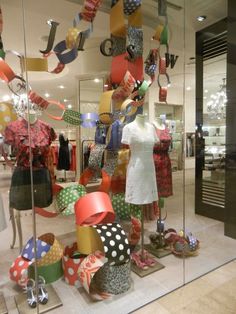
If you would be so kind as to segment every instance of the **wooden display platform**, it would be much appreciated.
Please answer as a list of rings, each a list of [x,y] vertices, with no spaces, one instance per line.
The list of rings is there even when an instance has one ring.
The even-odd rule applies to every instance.
[[[1,292],[0,294],[0,314],[7,314],[8,312],[6,305],[5,299],[3,294]]]
[[[58,307],[63,305],[58,295],[52,285],[47,285],[46,287],[49,297],[49,299],[46,305],[39,304],[39,313],[45,313]],[[19,314],[37,314],[37,309],[35,308],[30,308],[27,302],[26,294],[22,292],[16,296],[15,295],[15,300],[16,304]]]

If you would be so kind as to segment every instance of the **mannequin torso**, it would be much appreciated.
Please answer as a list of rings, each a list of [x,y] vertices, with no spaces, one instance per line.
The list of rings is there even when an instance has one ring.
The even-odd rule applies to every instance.
[[[126,179],[126,193],[125,198],[126,202],[133,204],[148,204],[158,199],[157,194],[155,171],[153,157],[153,145],[158,141],[153,125],[147,122],[147,115],[137,115],[136,120],[126,125],[123,130],[122,139],[122,143],[129,145],[131,152],[131,157],[128,165]]]

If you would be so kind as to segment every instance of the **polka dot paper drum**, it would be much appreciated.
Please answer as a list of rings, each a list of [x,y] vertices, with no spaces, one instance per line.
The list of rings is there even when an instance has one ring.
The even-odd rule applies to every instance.
[[[101,224],[93,226],[97,231],[100,237],[104,247],[104,252],[109,264],[112,265],[122,264],[126,262],[129,262],[130,258],[130,249],[128,240],[126,236],[125,232],[119,224],[115,223],[109,223],[107,224]]]
[[[27,281],[27,270],[30,265],[32,262],[23,258],[22,256],[18,256],[14,262],[12,264],[9,271],[10,277],[11,280],[16,282],[17,284],[24,287]]]
[[[78,273],[79,266],[86,256],[80,254],[76,255],[77,249],[77,244],[76,242],[69,246],[65,247],[64,253],[63,256],[63,266],[65,282],[70,285],[73,285],[77,287],[79,286]]]
[[[33,262],[35,261],[34,246],[33,236],[27,243],[25,247],[23,249],[21,254],[23,258],[24,258]],[[51,245],[45,242],[38,239],[36,239],[37,251],[37,258],[38,260],[42,258],[47,254],[51,247]]]
[[[10,103],[6,103],[2,102],[0,104],[0,132],[4,132],[3,131],[9,122],[14,121],[18,118],[17,117],[15,113],[13,112],[13,108],[11,104]]]
[[[39,237],[39,239],[51,245],[50,249],[47,254],[40,259],[37,263],[38,266],[44,266],[52,264],[58,261],[62,258],[63,252],[63,248],[62,246],[55,237],[52,233],[48,233]]]

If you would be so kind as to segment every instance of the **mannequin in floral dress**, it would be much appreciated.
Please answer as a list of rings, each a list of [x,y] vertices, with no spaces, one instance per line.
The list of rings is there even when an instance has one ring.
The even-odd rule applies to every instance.
[[[159,198],[162,197],[167,197],[173,195],[172,178],[171,163],[168,152],[171,141],[171,136],[169,130],[161,120],[157,118],[153,123],[156,129],[156,133],[160,141],[154,147],[153,155],[155,166],[156,174],[156,178]]]

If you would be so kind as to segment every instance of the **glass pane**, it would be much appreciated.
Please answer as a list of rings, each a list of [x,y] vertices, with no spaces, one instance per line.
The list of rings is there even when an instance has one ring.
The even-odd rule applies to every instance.
[[[165,5],[150,1],[143,3],[142,10],[143,19],[142,32],[139,25],[139,7],[133,16],[124,16],[129,25],[125,46],[120,36],[112,37],[118,46],[114,47],[113,56],[107,57],[100,52],[100,44],[110,36],[110,4],[104,2],[96,16],[93,26],[87,21],[77,21],[79,30],[71,29],[75,18],[82,9],[81,1],[73,0],[33,1],[23,0],[19,3],[3,1],[5,8],[6,24],[9,28],[9,49],[24,52],[24,38],[26,43],[23,74],[29,89],[26,114],[31,141],[32,157],[21,155],[33,179],[31,191],[20,188],[23,202],[34,197],[34,203],[20,214],[15,210],[17,226],[25,259],[16,265],[25,265],[27,271],[23,275],[28,277],[33,288],[38,286],[41,306],[45,312],[52,310],[56,313],[72,313],[78,310],[90,313],[128,313],[184,285],[184,247],[182,243],[184,236],[184,185],[185,169],[184,156],[185,134],[184,59],[185,53],[184,0],[167,2],[167,20],[165,16]],[[34,306],[35,290],[28,287],[28,294],[22,294],[12,283],[9,289],[8,269],[18,254],[18,250],[10,251],[5,242],[1,246],[1,256],[8,256],[3,268],[4,292],[9,298],[15,296],[19,305],[20,299],[27,309]],[[11,29],[12,16],[22,16],[24,10],[25,35],[15,24],[16,33]],[[139,54],[135,60],[129,60],[129,54],[122,55],[121,51],[130,43],[135,44]],[[145,61],[151,51],[157,54],[157,60],[148,59],[156,66],[147,69]],[[35,231],[37,238],[37,265],[36,269],[32,237]],[[11,177],[11,172],[6,166],[0,178]],[[3,188],[3,199],[8,198],[9,181]],[[46,51],[55,30],[55,39],[48,55]],[[85,38],[79,32],[90,29],[91,34]],[[3,239],[10,239],[11,230],[9,226],[5,235]],[[3,95],[7,92],[6,84],[1,83]],[[127,85],[123,81],[125,74],[130,75]],[[136,192],[129,199],[129,193],[133,188]],[[71,47],[69,41],[78,36]],[[90,16],[85,9],[84,18]],[[86,39],[83,48],[77,46],[82,43]],[[36,214],[36,227],[32,220]],[[134,9],[127,7],[126,14]],[[163,36],[160,45],[160,28]],[[125,88],[119,96],[121,85]],[[17,157],[9,153],[12,158]],[[46,288],[48,295],[44,294]]]
[[[234,111],[232,92],[234,88],[228,83],[233,81],[234,73],[234,67],[228,61],[232,53],[229,49],[232,35],[229,31],[230,20],[224,17],[233,13],[235,8],[227,9],[233,2],[227,0],[218,12],[217,18],[209,18],[207,25],[196,26],[196,131],[196,140],[195,196],[194,211],[186,211],[186,222],[191,226],[191,230],[196,239],[192,238],[193,244],[197,239],[200,244],[198,254],[195,258],[186,260],[186,281],[194,279],[235,258],[235,239],[232,206],[234,197],[231,193],[234,179],[231,155],[235,141],[230,135],[233,129]],[[209,16],[207,12],[215,12],[215,3],[208,7],[204,15]],[[224,254],[218,254],[224,246]],[[189,197],[186,193],[186,202],[188,205]],[[227,220],[231,227],[227,231]],[[229,107],[229,97],[231,101]]]

